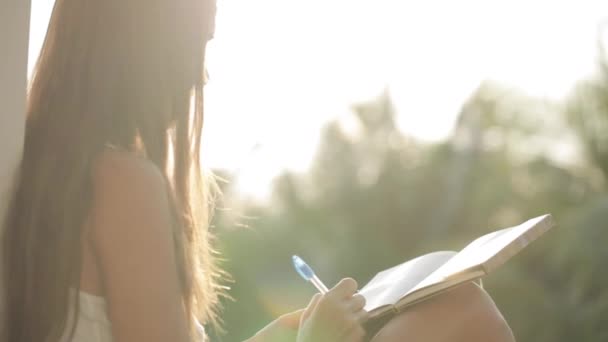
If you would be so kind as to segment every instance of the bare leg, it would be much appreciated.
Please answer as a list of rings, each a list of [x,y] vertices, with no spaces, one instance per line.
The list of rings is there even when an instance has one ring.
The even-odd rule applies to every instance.
[[[391,342],[395,341],[414,342],[422,341],[431,342],[516,342],[510,328],[488,294],[473,282],[461,286],[422,303],[397,316],[384,326],[372,340],[372,342]]]

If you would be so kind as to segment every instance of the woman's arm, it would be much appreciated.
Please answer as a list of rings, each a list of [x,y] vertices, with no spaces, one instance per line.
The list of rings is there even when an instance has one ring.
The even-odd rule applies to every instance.
[[[172,233],[170,213],[164,178],[158,169],[148,162],[123,152],[110,151],[104,154],[95,165],[93,206],[90,231],[95,253],[101,270],[105,294],[115,342],[164,342],[168,341],[183,342],[189,341],[185,313],[182,303]]]

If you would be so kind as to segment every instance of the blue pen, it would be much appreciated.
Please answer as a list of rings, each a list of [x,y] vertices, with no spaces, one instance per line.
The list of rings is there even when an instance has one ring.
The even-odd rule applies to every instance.
[[[321,294],[326,294],[329,290],[323,283],[315,274],[311,267],[307,264],[299,257],[293,254],[292,259],[294,267],[300,276],[306,280],[310,282],[318,289]]]

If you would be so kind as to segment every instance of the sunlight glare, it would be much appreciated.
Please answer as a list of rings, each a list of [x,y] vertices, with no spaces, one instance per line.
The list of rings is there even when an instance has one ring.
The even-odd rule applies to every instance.
[[[444,140],[450,133],[461,106],[484,79],[492,79],[534,95],[557,99],[563,97],[574,83],[594,70],[597,30],[607,7],[602,1],[491,1],[471,0],[455,2],[441,1],[408,2],[383,0],[368,1],[312,0],[301,2],[278,0],[219,0],[216,35],[209,48],[207,58],[210,80],[206,90],[206,116],[204,132],[204,160],[209,166],[238,173],[242,183],[256,183],[247,187],[258,190],[267,186],[270,179],[283,169],[306,171],[314,154],[321,129],[326,123],[344,114],[355,103],[372,99],[388,87],[396,106],[400,126],[406,133],[424,141]],[[53,1],[33,0],[30,63],[38,53]]]

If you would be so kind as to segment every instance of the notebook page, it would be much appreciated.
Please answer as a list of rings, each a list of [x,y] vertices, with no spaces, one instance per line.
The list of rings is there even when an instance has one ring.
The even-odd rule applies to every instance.
[[[439,268],[454,256],[456,252],[442,251],[424,255],[379,273],[367,284],[358,292],[365,297],[366,301],[365,309],[367,312],[382,306],[394,304],[405,294],[412,288],[427,277],[434,271]]]
[[[481,266],[486,262],[498,254],[509,249],[515,249],[520,250],[526,246],[528,242],[527,236],[532,233],[535,228],[542,228],[541,224],[545,221],[551,220],[550,216],[542,216],[528,221],[518,226],[501,230],[487,234],[475,240],[464,248],[464,249],[408,292],[408,294],[418,290],[446,280],[455,275],[470,269]],[[508,253],[512,255],[516,253]]]

